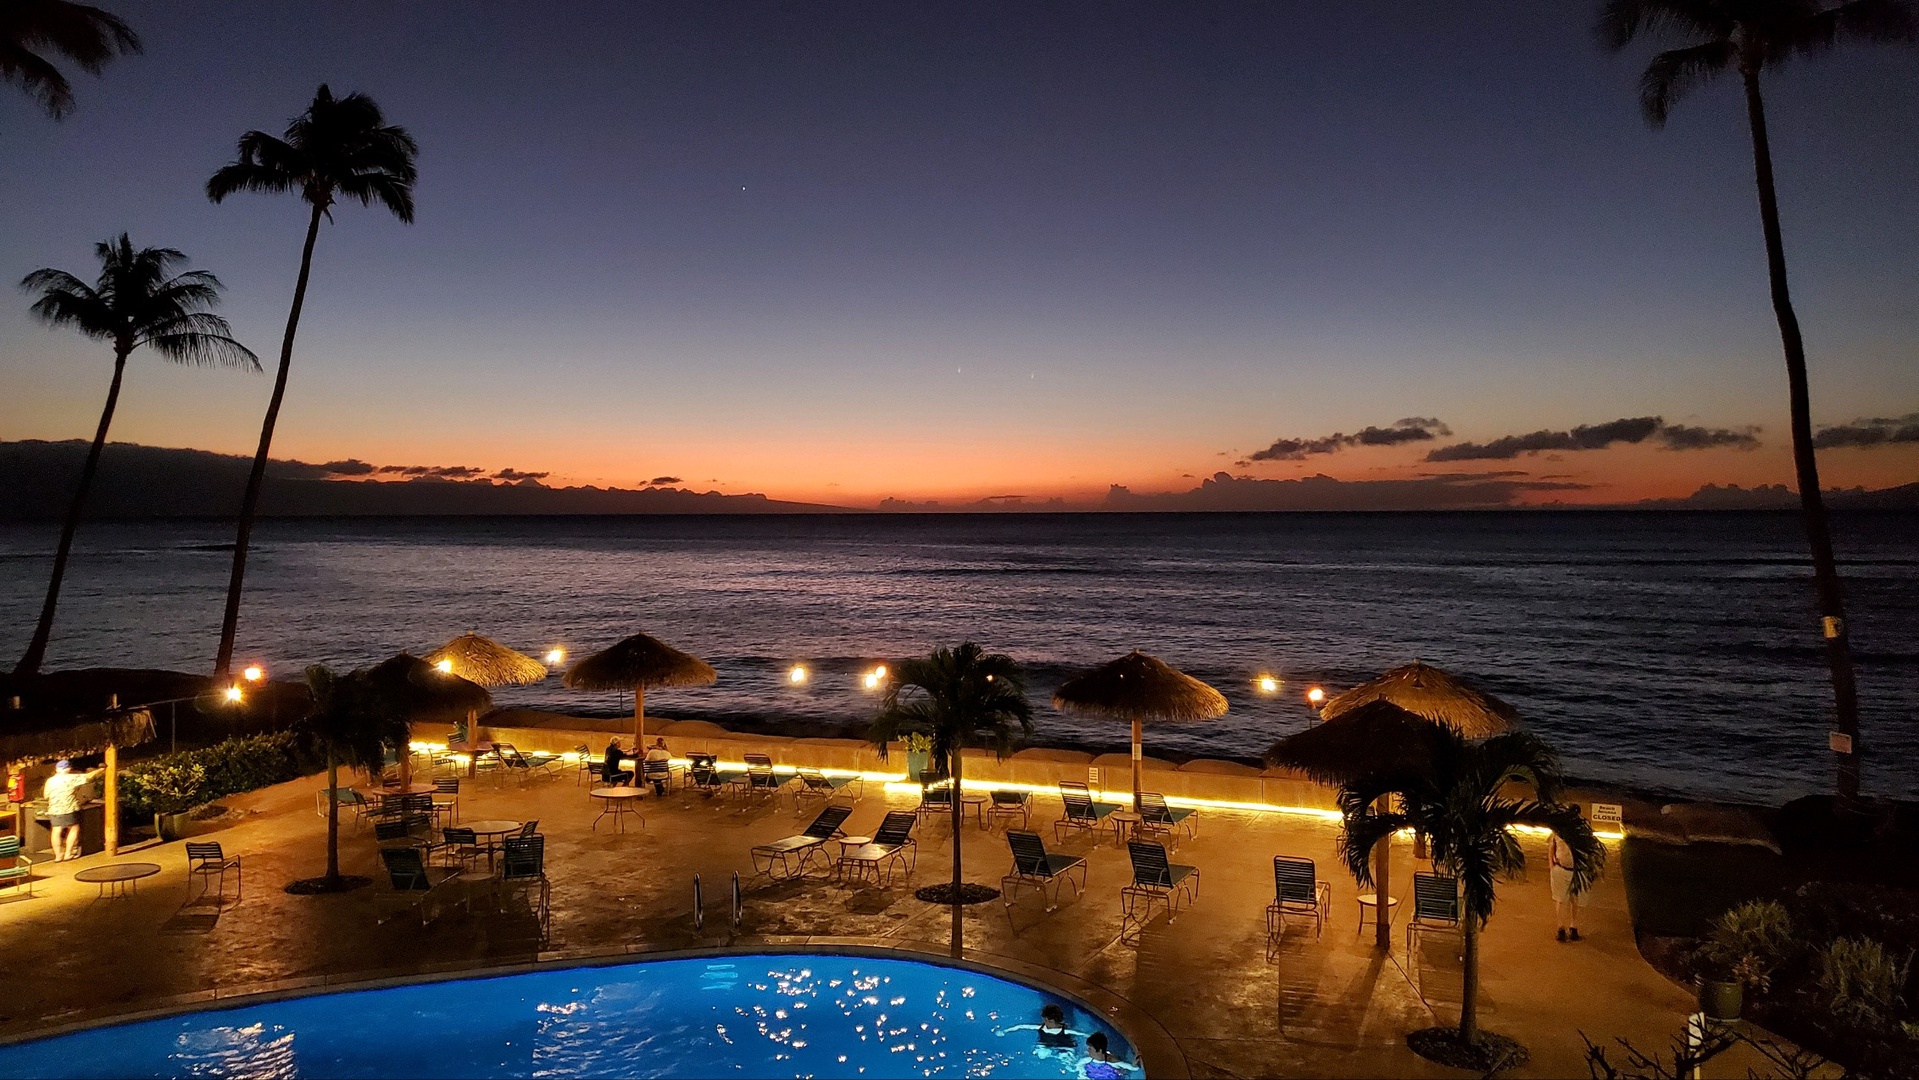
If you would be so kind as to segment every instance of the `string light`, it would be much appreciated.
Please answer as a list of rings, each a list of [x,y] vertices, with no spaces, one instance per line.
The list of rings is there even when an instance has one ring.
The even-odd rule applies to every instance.
[[[1255,683],[1260,692],[1270,694],[1278,692],[1283,686],[1283,681],[1269,674],[1262,674],[1256,678]]]
[[[265,673],[263,668],[259,665],[250,665],[244,669],[243,674],[244,679],[249,682],[257,682],[264,678]]]
[[[566,655],[564,648],[554,647],[549,650],[545,655],[546,663],[550,666],[558,666],[563,663]]]
[[[1316,686],[1311,688],[1306,692],[1305,697],[1309,704],[1316,708],[1324,702],[1326,696],[1325,691],[1321,688]]]
[[[228,687],[225,692],[225,697],[227,701],[237,703],[243,700],[243,693],[241,687],[236,684]]]
[[[808,673],[806,667],[799,665],[795,665],[790,670],[788,674],[789,681],[793,684],[797,685],[805,683],[808,677]]]
[[[442,659],[435,664],[436,669],[444,674],[452,674],[453,666],[451,659]]]

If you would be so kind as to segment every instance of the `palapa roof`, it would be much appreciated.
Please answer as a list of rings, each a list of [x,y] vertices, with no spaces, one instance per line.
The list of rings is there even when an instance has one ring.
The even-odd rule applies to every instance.
[[[1124,720],[1190,721],[1216,718],[1226,712],[1229,704],[1221,693],[1202,681],[1184,673],[1136,649],[1118,659],[1069,679],[1057,689],[1052,700],[1054,707],[1072,713]]]
[[[450,722],[490,707],[492,698],[485,688],[458,675],[442,672],[422,659],[405,653],[400,653],[365,671],[363,676],[412,721],[446,720]]]
[[[1370,702],[1387,701],[1419,716],[1450,726],[1469,739],[1486,738],[1510,730],[1518,721],[1518,712],[1505,702],[1440,669],[1416,661],[1411,664],[1395,668],[1366,683],[1331,698],[1321,709],[1321,717],[1330,722]]]
[[[77,756],[98,753],[109,744],[125,747],[146,742],[155,736],[152,715],[146,707],[111,711],[91,718],[46,719],[17,719],[0,712],[0,762],[7,762]]]
[[[427,663],[436,665],[443,660],[451,661],[453,674],[484,687],[533,684],[543,681],[549,673],[545,665],[533,658],[485,637],[470,632],[454,638],[424,658]]]
[[[708,685],[717,681],[717,672],[703,661],[641,632],[576,662],[564,675],[564,684],[567,688],[585,690],[628,690],[637,687],[647,688]]]
[[[1338,716],[1276,742],[1267,752],[1267,765],[1298,770],[1320,782],[1337,785],[1365,776],[1417,776],[1426,772],[1444,735],[1437,723],[1381,699],[1359,705]]]

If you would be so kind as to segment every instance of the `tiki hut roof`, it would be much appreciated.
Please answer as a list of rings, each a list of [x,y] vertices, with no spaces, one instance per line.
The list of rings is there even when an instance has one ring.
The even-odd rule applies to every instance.
[[[1190,721],[1216,718],[1227,711],[1228,702],[1216,689],[1136,649],[1113,661],[1069,679],[1058,688],[1052,700],[1055,708],[1074,713],[1124,720]]]
[[[482,636],[470,632],[451,640],[424,658],[428,664],[436,665],[443,661],[451,661],[453,674],[484,687],[533,684],[543,681],[549,674],[548,669],[537,660]]]
[[[125,747],[146,742],[154,736],[152,716],[146,707],[116,710],[87,718],[48,719],[43,717],[34,719],[0,718],[0,762],[9,762],[86,755],[100,752],[109,744]]]
[[[717,681],[717,672],[704,661],[674,648],[642,632],[627,638],[606,649],[578,661],[563,677],[566,688],[585,690],[628,690],[638,687],[646,688],[708,685]]]
[[[1322,783],[1337,785],[1365,776],[1416,776],[1426,772],[1444,735],[1438,724],[1387,701],[1376,699],[1279,741],[1267,751],[1267,765],[1295,769]]]
[[[1505,732],[1518,722],[1518,712],[1510,705],[1440,669],[1416,661],[1387,672],[1366,683],[1333,697],[1322,706],[1321,716],[1330,722],[1370,702],[1386,701],[1427,719],[1450,726],[1469,739],[1482,739]]]
[[[491,697],[485,688],[457,675],[442,672],[422,659],[405,653],[401,653],[365,671],[365,678],[403,711],[410,720],[425,722],[440,720],[451,722],[490,707]]]

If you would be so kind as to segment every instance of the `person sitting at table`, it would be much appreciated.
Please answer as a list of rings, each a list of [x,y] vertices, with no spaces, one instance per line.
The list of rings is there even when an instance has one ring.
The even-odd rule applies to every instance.
[[[650,763],[655,762],[671,763],[671,754],[663,737],[660,737],[645,753],[645,761]],[[654,778],[652,782],[657,796],[665,796],[667,784],[665,779]],[[663,775],[663,771],[653,774],[657,777]]]
[[[619,786],[628,784],[634,779],[634,772],[620,768],[625,753],[616,735],[604,751],[601,773],[602,783],[611,786]]]

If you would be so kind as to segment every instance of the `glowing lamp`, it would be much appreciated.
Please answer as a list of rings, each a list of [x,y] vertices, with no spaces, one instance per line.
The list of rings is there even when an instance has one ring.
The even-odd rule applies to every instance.
[[[450,674],[454,668],[451,659],[443,659],[434,664],[438,671],[445,674]]]
[[[227,701],[237,703],[241,701],[243,697],[243,692],[239,685],[235,684],[228,687],[225,692],[225,697]]]
[[[796,665],[790,669],[788,675],[789,681],[793,684],[797,685],[805,683],[808,677],[808,673],[805,667]]]
[[[249,682],[259,682],[264,676],[265,672],[261,666],[256,664],[246,667],[243,672],[244,679]]]
[[[876,670],[863,676],[863,684],[867,690],[877,689],[881,685],[882,677],[881,672]]]
[[[545,655],[545,660],[548,665],[553,666],[557,666],[563,663],[566,655],[565,649],[556,647],[549,650]]]
[[[1326,695],[1323,689],[1316,686],[1311,688],[1307,691],[1305,696],[1308,703],[1316,708],[1324,702]]]
[[[1270,694],[1275,693],[1281,688],[1281,680],[1270,675],[1261,675],[1255,681],[1258,689],[1262,692]]]

